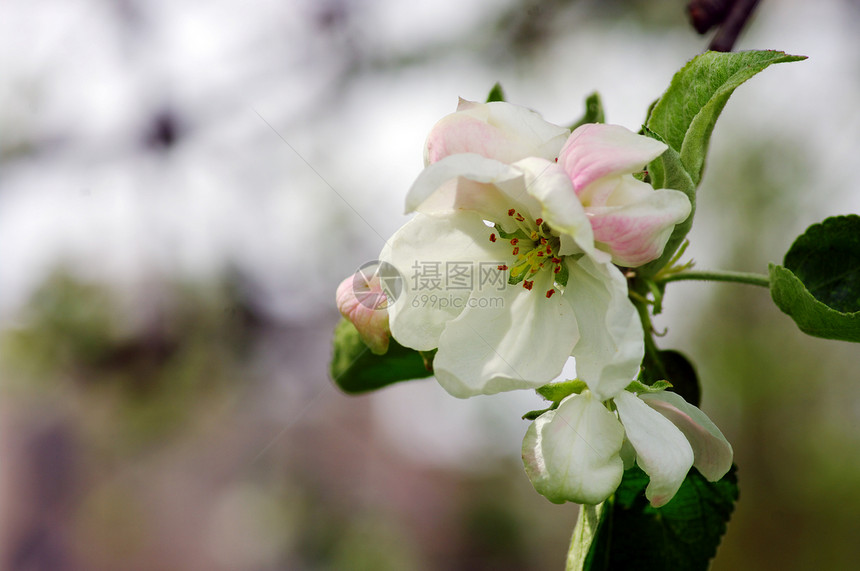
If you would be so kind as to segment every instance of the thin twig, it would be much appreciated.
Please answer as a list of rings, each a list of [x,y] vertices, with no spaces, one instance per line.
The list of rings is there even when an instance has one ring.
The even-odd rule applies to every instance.
[[[731,52],[741,32],[749,20],[759,0],[735,0],[730,8],[725,20],[712,40],[709,46],[709,50],[724,52]]]

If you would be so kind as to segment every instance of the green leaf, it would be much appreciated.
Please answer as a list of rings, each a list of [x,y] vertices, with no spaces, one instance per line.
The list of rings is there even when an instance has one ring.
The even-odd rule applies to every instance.
[[[345,393],[356,394],[378,389],[397,382],[431,376],[433,372],[426,366],[424,357],[417,351],[399,345],[394,339],[390,339],[389,350],[383,355],[374,355],[363,342],[354,326],[347,319],[342,319],[335,328],[332,359],[330,371],[333,380]]]
[[[830,307],[841,313],[860,312],[860,215],[848,215],[828,218],[824,222],[810,226],[792,245],[784,259],[784,266],[792,271],[804,284],[813,297]]]
[[[605,123],[605,114],[602,106],[602,102],[599,93],[595,92],[586,97],[585,103],[585,111],[583,116],[569,127],[573,130],[582,125],[592,123]]]
[[[696,186],[681,161],[680,155],[670,146],[663,154],[647,165],[652,187],[656,189],[665,188],[679,190],[687,196],[691,204],[691,213],[684,221],[676,225],[660,257],[653,261],[638,268],[637,273],[646,277],[655,274],[667,264],[681,245],[691,228],[696,207]],[[658,134],[646,128],[644,134],[658,140],[663,140]]]
[[[492,102],[501,101],[505,101],[504,93],[501,84],[498,82],[496,82],[488,94],[486,101],[487,103]]]
[[[794,243],[785,256],[784,266],[769,265],[771,295],[775,304],[795,321],[801,331],[813,336],[860,343],[860,216],[850,215],[830,218],[819,224],[812,225]]]
[[[638,466],[627,470],[619,487],[613,497],[603,504],[596,527],[592,517],[587,523],[591,533],[590,544],[579,546],[580,552],[568,554],[568,570],[613,571],[635,570],[640,571],[662,571],[667,569],[706,570],[722,538],[738,497],[736,467],[735,466],[718,482],[708,482],[695,468],[691,470],[674,498],[662,508],[651,507],[644,494],[649,478]],[[570,565],[572,560],[581,562],[578,567]],[[587,555],[582,556],[581,549],[588,547]],[[577,544],[578,527],[572,543]]]
[[[658,350],[656,355],[649,351],[643,360],[640,380],[647,385],[656,386],[661,381],[668,381],[672,385],[669,390],[682,396],[688,403],[699,406],[701,395],[700,383],[694,366],[682,353],[674,350]]]
[[[656,133],[679,154],[682,163],[696,186],[700,182],[711,134],[717,119],[733,91],[743,83],[772,64],[804,60],[806,56],[792,56],[779,51],[748,51],[744,52],[707,52],[692,59],[674,76],[667,90],[653,107],[647,122],[647,127]]]

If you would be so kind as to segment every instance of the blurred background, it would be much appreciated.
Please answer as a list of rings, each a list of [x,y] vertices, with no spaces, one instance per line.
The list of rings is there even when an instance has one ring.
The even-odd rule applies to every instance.
[[[510,101],[539,110],[549,121],[567,125],[581,115],[585,95],[599,89],[610,121],[636,130],[677,69],[708,45],[687,23],[684,0],[478,1],[308,0],[6,0],[0,8],[0,570],[561,570],[577,507],[552,505],[532,490],[519,459],[525,412],[541,404],[527,392],[457,401],[429,380],[401,384],[368,396],[345,397],[327,375],[336,284],[363,263],[376,258],[385,239],[403,223],[403,195],[422,166],[422,143],[431,126],[464,98],[479,100],[500,80]],[[807,338],[754,286],[681,283],[669,285],[660,347],[681,350],[696,363],[703,386],[703,408],[733,441],[742,496],[712,569],[853,569],[860,554],[860,352],[856,345]],[[735,92],[714,133],[689,251],[699,267],[764,272],[806,227],[831,215],[860,212],[856,154],[860,144],[860,4],[846,0],[764,0],[736,49],[777,49],[809,56],[809,61],[770,68]]]

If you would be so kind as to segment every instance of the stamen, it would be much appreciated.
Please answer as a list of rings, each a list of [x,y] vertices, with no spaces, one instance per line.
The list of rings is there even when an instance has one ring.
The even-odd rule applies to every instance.
[[[540,241],[541,245],[546,245],[547,243],[547,242],[546,238],[542,237],[541,236]]]
[[[562,260],[556,257],[552,257],[551,261],[556,264],[559,264],[561,261]]]
[[[515,212],[515,209],[512,208],[508,210],[508,214],[509,216],[513,216]]]
[[[539,226],[543,223],[543,219],[541,218],[537,218],[535,221],[535,223]]]
[[[491,233],[490,237],[489,238],[491,242],[496,242],[496,237],[495,233]]]
[[[513,255],[517,255],[519,252],[519,247],[514,247],[512,253]]]
[[[510,240],[511,245],[516,245],[519,241],[519,239],[518,238],[514,238]]]
[[[555,289],[551,289],[546,292],[546,298],[551,298],[551,296],[555,293]]]
[[[532,281],[525,280],[523,283],[523,287],[528,290],[531,290],[534,282]]]
[[[508,266],[504,264],[496,266],[498,267],[496,268],[501,271],[504,271],[508,269]]]
[[[524,221],[524,217],[521,215],[522,214],[516,213],[516,217],[515,215],[516,220],[521,222]]]
[[[553,272],[557,274],[558,273],[560,272],[562,266],[558,265],[554,268]]]

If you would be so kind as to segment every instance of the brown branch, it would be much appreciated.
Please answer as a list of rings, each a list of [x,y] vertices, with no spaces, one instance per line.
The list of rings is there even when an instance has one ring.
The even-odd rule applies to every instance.
[[[715,51],[728,52],[732,50],[741,32],[749,20],[759,0],[735,0],[718,32],[713,38],[708,49]]]

